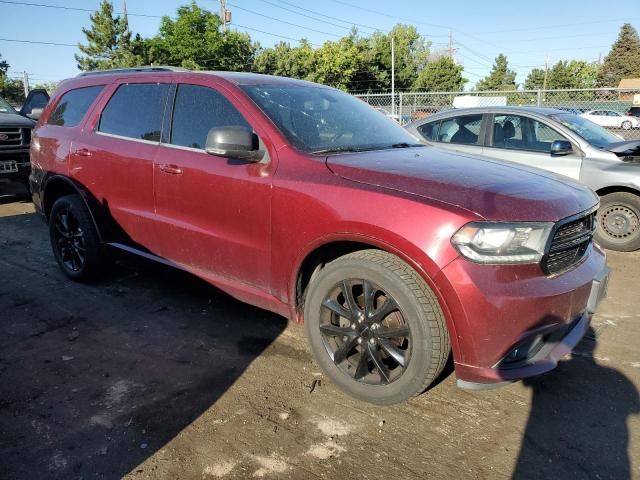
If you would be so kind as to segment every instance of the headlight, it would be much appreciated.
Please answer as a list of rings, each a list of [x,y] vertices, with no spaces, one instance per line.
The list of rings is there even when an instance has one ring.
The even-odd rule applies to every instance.
[[[454,234],[451,240],[453,244],[464,257],[476,263],[491,264],[530,264],[540,262],[544,252],[553,224],[549,223],[503,223],[473,222],[464,226]]]

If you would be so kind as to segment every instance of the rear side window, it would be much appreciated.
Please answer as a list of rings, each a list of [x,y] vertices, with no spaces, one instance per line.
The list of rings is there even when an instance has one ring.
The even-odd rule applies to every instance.
[[[89,108],[104,87],[103,85],[72,89],[63,95],[50,116],[47,123],[51,125],[73,127],[79,124],[87,112]]]
[[[439,122],[432,122],[430,123],[426,123],[418,127],[418,130],[425,139],[432,141],[438,141],[437,133]]]
[[[109,134],[131,138],[158,142],[160,140],[165,104],[170,84],[124,84],[117,89],[102,112],[98,131]]]
[[[251,127],[233,105],[220,92],[208,87],[185,84],[178,85],[175,101],[171,134],[171,144],[181,146],[199,149],[204,149],[208,133],[211,128],[233,126]]]
[[[482,114],[476,115],[469,115],[442,120],[438,133],[438,137],[437,141],[445,143],[472,145],[479,145],[479,137],[482,120]]]

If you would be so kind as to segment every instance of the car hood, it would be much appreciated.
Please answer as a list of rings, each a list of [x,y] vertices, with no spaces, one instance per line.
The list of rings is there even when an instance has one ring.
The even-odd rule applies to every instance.
[[[6,113],[0,113],[0,127],[9,127],[32,128],[35,126],[35,122],[18,114]]]
[[[608,145],[605,150],[612,152],[616,154],[624,154],[628,153],[637,152],[640,150],[640,140],[632,140],[628,141],[622,141],[613,143]]]
[[[488,220],[501,221],[556,221],[594,207],[598,201],[596,195],[589,189],[570,180],[535,169],[526,169],[483,158],[447,152],[431,147],[422,147],[340,154],[327,157],[327,166],[334,174],[349,180],[387,188],[420,196],[435,202],[446,203],[474,213]]]

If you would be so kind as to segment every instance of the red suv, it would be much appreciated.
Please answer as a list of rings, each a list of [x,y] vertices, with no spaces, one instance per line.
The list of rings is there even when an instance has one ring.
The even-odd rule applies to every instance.
[[[78,281],[96,277],[104,266],[106,246],[115,247],[192,272],[237,298],[304,323],[310,347],[318,364],[339,387],[362,400],[383,404],[399,402],[426,389],[441,372],[452,350],[459,386],[467,388],[485,388],[548,371],[581,339],[600,300],[604,295],[608,278],[604,252],[592,242],[598,198],[589,189],[548,173],[467,156],[463,158],[421,144],[397,124],[358,99],[335,89],[302,81],[245,73],[181,71],[167,68],[144,68],[84,74],[62,83],[41,117],[33,136],[31,180],[35,204],[48,223],[54,255],[65,275]]]

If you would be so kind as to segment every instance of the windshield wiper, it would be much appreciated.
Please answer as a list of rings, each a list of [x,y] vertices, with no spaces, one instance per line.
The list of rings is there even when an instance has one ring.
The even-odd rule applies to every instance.
[[[390,148],[403,148],[420,147],[424,146],[423,144],[419,143],[412,144],[405,142],[399,142],[401,143],[397,143],[390,145]]]
[[[330,148],[318,150],[310,152],[312,154],[339,153],[340,152],[359,152],[364,150],[352,147],[332,147],[334,148]]]

